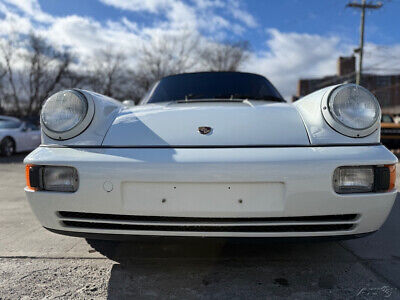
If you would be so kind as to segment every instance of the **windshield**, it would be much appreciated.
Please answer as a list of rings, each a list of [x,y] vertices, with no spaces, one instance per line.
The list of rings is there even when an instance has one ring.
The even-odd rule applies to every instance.
[[[264,77],[259,75],[247,73],[233,72],[203,72],[201,73],[189,73],[170,76],[164,78],[156,84],[149,94],[142,103],[154,103],[161,102],[198,100],[203,99],[207,100],[212,99],[228,100],[239,99],[264,100],[283,101],[282,97],[272,84]]]
[[[0,120],[0,129],[14,129],[19,128],[21,124],[20,122],[5,120]]]

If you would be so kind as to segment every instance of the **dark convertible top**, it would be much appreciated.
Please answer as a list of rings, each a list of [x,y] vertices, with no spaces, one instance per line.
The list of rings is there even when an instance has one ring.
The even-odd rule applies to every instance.
[[[156,83],[142,103],[150,103],[195,100],[229,100],[242,99],[257,100],[284,101],[282,97],[273,85],[263,76],[257,74],[241,72],[197,72],[195,73],[185,73],[168,76],[163,78]]]

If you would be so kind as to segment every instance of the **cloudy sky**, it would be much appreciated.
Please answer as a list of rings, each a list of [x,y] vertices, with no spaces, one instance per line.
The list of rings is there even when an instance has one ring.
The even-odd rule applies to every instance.
[[[295,92],[298,78],[316,77],[333,74],[336,69],[336,60],[339,55],[349,55],[358,43],[360,14],[357,10],[345,8],[346,0],[283,0],[279,1],[237,0],[115,0],[0,0],[0,36],[5,37],[10,31],[25,33],[33,31],[43,35],[52,43],[59,46],[67,46],[80,56],[91,56],[97,49],[110,45],[126,53],[135,59],[135,51],[151,37],[171,32],[192,31],[211,41],[249,41],[251,46],[251,55],[243,70],[263,74],[272,81],[287,99]],[[366,30],[366,68],[369,72],[392,73],[400,73],[400,20],[398,16],[400,9],[400,0],[384,1],[384,6],[379,10],[367,13]]]

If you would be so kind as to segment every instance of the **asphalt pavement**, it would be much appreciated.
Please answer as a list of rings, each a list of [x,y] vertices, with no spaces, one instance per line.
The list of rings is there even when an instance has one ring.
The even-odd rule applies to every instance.
[[[159,298],[192,299],[208,298],[215,299],[278,299],[282,298],[303,299],[349,299],[400,299],[400,205],[397,201],[388,220],[379,232],[361,239],[336,242],[272,243],[264,240],[244,239],[190,239],[140,238],[131,242],[108,246],[116,247],[114,261],[106,258],[89,246],[84,239],[63,236],[52,233],[42,228],[31,212],[23,191],[24,177],[23,155],[17,155],[10,159],[0,158],[0,299],[54,299],[58,298],[99,299],[148,299]]]

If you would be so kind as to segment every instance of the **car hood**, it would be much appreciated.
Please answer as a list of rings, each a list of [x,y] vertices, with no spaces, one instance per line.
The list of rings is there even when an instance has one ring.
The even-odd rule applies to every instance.
[[[309,140],[301,116],[292,104],[261,101],[246,101],[240,102],[219,103],[211,102],[150,104],[122,110],[112,123],[103,141],[102,146],[205,146],[252,146],[275,145],[309,145]],[[211,132],[207,134],[202,134],[198,131],[200,127],[211,127]]]

